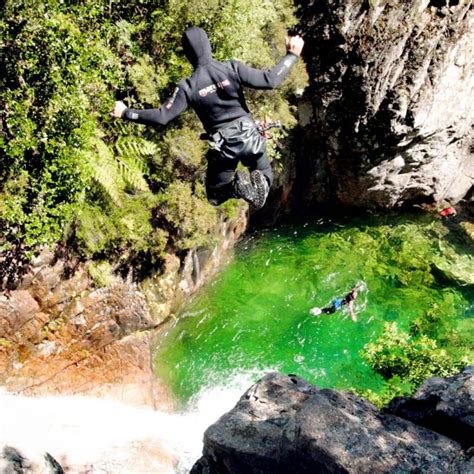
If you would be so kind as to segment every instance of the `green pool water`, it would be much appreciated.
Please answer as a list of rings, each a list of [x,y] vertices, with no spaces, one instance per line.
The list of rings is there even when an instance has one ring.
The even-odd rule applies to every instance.
[[[185,401],[205,387],[228,384],[237,374],[250,373],[254,379],[269,369],[297,374],[322,387],[351,388],[379,390],[383,380],[365,364],[359,353],[366,343],[377,338],[385,321],[395,321],[405,330],[412,320],[434,307],[457,329],[471,332],[474,310],[474,286],[465,284],[474,274],[474,265],[469,244],[438,220],[426,215],[376,216],[336,221],[321,220],[262,231],[249,236],[238,245],[233,261],[204,289],[191,301],[158,341],[154,359],[155,372],[172,390],[178,399]],[[356,300],[357,323],[353,322],[345,310],[330,315],[311,316],[310,308],[328,305],[334,297],[343,296],[359,281],[363,281],[366,287]]]

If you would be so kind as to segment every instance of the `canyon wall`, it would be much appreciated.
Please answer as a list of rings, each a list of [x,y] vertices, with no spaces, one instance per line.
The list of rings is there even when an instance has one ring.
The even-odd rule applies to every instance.
[[[151,371],[151,348],[160,324],[170,318],[187,298],[208,281],[230,256],[230,251],[247,226],[247,214],[242,210],[236,219],[222,222],[216,227],[212,241],[207,247],[195,248],[180,258],[171,254],[165,259],[162,271],[138,283],[117,277],[105,287],[97,287],[87,271],[87,264],[65,259],[46,249],[30,262],[28,271],[17,280],[14,287],[0,295],[0,385],[8,390],[29,395],[39,395],[52,393],[106,395],[132,403],[164,407],[171,402]]]
[[[306,41],[303,54],[311,81],[299,103],[300,130],[295,132],[296,156],[289,161],[290,168],[282,180],[280,191],[288,210],[313,208],[322,204],[367,208],[389,208],[423,203],[439,205],[456,203],[467,195],[474,182],[474,158],[472,152],[472,136],[474,89],[474,17],[471,0],[418,0],[398,1],[376,0],[321,0],[299,3],[300,30]]]

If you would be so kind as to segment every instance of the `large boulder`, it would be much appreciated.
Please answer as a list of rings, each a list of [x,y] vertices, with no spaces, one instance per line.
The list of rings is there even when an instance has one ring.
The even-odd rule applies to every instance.
[[[257,473],[285,473],[289,472],[308,473],[322,472],[343,473],[428,472],[432,473],[461,472],[465,466],[463,451],[458,443],[446,437],[396,416],[380,412],[370,403],[352,394],[328,389],[319,389],[298,377],[272,373],[267,375],[248,390],[233,409],[222,417],[205,432],[203,456],[193,467],[192,474]]]
[[[472,73],[474,61],[474,13],[471,0],[410,0],[393,2],[384,0],[314,0],[299,2],[300,28],[306,39],[303,54],[311,81],[300,104],[303,147],[293,165],[299,168],[296,173],[295,194],[302,189],[308,205],[330,202],[367,208],[389,208],[406,204],[457,202],[465,196],[474,183],[474,161],[471,149],[472,138],[474,77]]]
[[[431,378],[423,384],[413,397],[396,397],[389,405],[385,411],[406,419],[449,437],[457,441],[466,449],[474,446],[474,366],[467,368],[461,373],[449,378]]]

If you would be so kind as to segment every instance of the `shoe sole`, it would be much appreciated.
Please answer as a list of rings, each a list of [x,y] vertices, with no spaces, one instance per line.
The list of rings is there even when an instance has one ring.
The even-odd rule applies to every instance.
[[[237,170],[235,177],[235,182],[234,189],[236,196],[243,199],[250,204],[254,204],[256,198],[252,183],[248,173],[241,170]]]
[[[268,184],[264,175],[260,170],[254,170],[250,175],[251,182],[253,186],[256,191],[257,196],[252,206],[256,209],[261,209],[264,205],[268,196],[269,188]]]

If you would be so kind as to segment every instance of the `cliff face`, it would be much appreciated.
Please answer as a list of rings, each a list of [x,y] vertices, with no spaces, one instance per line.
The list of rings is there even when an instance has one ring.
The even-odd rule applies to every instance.
[[[194,466],[192,474],[273,473],[296,472],[300,473],[423,472],[469,472],[471,467],[469,457],[458,442],[462,443],[466,449],[472,446],[474,381],[472,367],[456,376],[445,379],[430,379],[411,400],[403,399],[393,403],[387,411],[380,412],[371,404],[355,395],[328,389],[319,389],[296,376],[273,373],[267,375],[248,390],[233,409],[222,417],[205,432],[203,456]],[[456,441],[450,438],[453,423],[457,426],[463,426],[463,431],[456,434]]]
[[[215,273],[228,256],[228,252],[245,229],[248,219],[244,211],[234,221],[223,221],[215,230],[214,243],[206,248],[193,249],[181,259],[169,254],[162,272],[139,283],[133,283],[117,277],[114,282],[105,287],[97,288],[87,272],[87,265],[78,263],[73,271],[68,266],[72,263],[57,257],[52,251],[45,251],[32,261],[28,272],[16,281],[13,289],[0,295],[0,385],[8,390],[29,395],[36,395],[49,393],[106,395],[132,403],[166,406],[170,401],[154,376],[151,366],[151,346],[155,335],[153,330],[171,315],[173,311]]]
[[[302,199],[307,206],[328,202],[350,206],[389,208],[406,204],[423,203],[457,202],[467,194],[474,181],[474,165],[471,130],[473,121],[474,77],[474,17],[471,0],[442,1],[426,0],[390,1],[381,0],[321,0],[299,3],[300,27],[306,39],[303,55],[308,67],[310,83],[300,104],[301,144],[295,163],[295,199]]]

